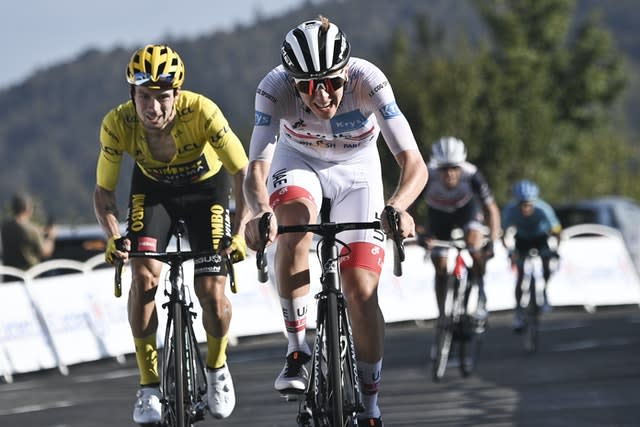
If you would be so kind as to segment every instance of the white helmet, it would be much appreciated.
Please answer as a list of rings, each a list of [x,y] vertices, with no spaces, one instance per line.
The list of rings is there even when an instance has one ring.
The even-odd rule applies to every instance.
[[[463,141],[454,137],[442,137],[433,144],[432,149],[432,160],[437,167],[448,166],[458,166],[466,161],[467,153]]]
[[[321,20],[311,20],[302,23],[287,33],[281,49],[281,63],[292,77],[302,79],[311,79],[322,78],[343,68],[347,63],[350,57],[350,45],[345,35],[340,28],[323,17]]]

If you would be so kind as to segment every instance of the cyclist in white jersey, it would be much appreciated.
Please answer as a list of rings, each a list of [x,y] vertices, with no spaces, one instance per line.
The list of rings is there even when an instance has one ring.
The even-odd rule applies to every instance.
[[[258,223],[264,213],[273,212],[268,243],[275,241],[278,224],[287,225],[315,222],[324,197],[331,201],[331,222],[379,220],[385,204],[379,154],[376,144],[380,131],[401,169],[398,186],[386,203],[400,212],[400,230],[404,238],[415,234],[414,219],[406,212],[428,180],[428,172],[408,123],[398,107],[388,80],[376,66],[364,60],[350,57],[350,46],[344,33],[322,15],[318,20],[304,22],[287,33],[281,51],[281,64],[268,73],[258,85],[255,101],[255,124],[251,140],[249,170],[245,184],[246,198],[255,215],[246,228],[247,245],[256,251],[260,244]],[[383,354],[384,320],[377,300],[377,289],[384,258],[385,236],[381,231],[364,230],[341,233],[340,239],[351,246],[351,256],[340,260],[344,291],[353,325],[357,361],[362,384],[365,412],[359,416],[370,426],[382,426],[381,416],[377,401]],[[286,365],[274,383],[280,392],[304,391],[308,381],[305,365],[311,353],[305,338],[307,303],[309,291],[309,251],[313,236],[308,233],[279,235],[275,258],[275,272],[288,338]]]
[[[433,144],[429,172],[431,177],[422,194],[428,207],[428,227],[425,236],[420,239],[425,246],[429,247],[429,239],[450,240],[452,229],[461,228],[465,231],[465,239],[475,263],[471,272],[471,280],[478,284],[480,296],[476,315],[483,321],[486,317],[486,296],[484,290],[484,276],[486,260],[493,255],[492,244],[501,235],[500,222],[500,212],[487,182],[476,166],[467,161],[466,147],[460,139],[452,137],[442,137]],[[435,290],[439,313],[442,314],[446,295],[446,278],[447,256],[446,249],[436,248],[431,252],[431,258],[435,268]],[[486,235],[487,225],[489,230],[488,234],[490,239],[488,245],[483,248],[482,243]]]

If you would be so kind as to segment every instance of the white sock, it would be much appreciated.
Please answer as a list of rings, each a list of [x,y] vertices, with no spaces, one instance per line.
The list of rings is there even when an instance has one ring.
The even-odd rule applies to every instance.
[[[306,296],[292,299],[280,298],[281,305],[288,339],[288,344],[287,355],[295,351],[301,351],[309,355],[311,352],[306,340],[307,300]]]
[[[363,402],[365,408],[364,415],[369,418],[379,418],[381,414],[377,401],[378,401],[378,390],[381,379],[382,359],[373,364],[360,361],[357,361],[358,372],[361,383],[361,391]]]

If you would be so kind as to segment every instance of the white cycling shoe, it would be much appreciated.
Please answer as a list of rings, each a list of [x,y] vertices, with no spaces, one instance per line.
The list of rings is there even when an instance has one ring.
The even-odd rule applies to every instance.
[[[232,377],[226,364],[221,368],[214,370],[207,369],[207,376],[208,388],[207,393],[209,409],[214,417],[220,419],[227,418],[233,411],[235,406],[236,400],[235,392]]]
[[[153,424],[161,422],[162,405],[160,399],[161,396],[158,387],[141,387],[137,393],[137,399],[134,407],[133,416],[134,422],[140,424]]]

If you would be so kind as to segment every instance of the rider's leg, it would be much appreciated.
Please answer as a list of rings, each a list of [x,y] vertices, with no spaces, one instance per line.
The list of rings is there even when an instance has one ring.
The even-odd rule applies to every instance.
[[[444,314],[444,306],[446,298],[447,286],[447,258],[445,253],[445,256],[432,256],[431,258],[435,272],[435,276],[434,287],[438,311],[438,318],[441,318]]]
[[[140,384],[144,386],[151,385],[155,386],[159,384],[160,380],[158,372],[156,338],[156,332],[158,325],[158,320],[155,302],[155,295],[162,266],[160,262],[148,259],[131,259],[132,281],[128,301],[128,317],[135,345],[137,363],[140,375]]]
[[[343,278],[343,291],[348,304],[349,312],[352,323],[352,329],[356,351],[357,362],[360,378],[362,382],[362,396],[365,409],[364,416],[375,418],[380,417],[380,410],[378,406],[378,389],[380,384],[384,345],[384,329],[385,325],[383,315],[379,306],[377,292],[379,277],[379,272],[364,268],[356,267],[354,268],[344,268],[342,272]]]
[[[226,362],[227,358],[228,333],[232,314],[232,307],[231,303],[225,294],[225,290],[227,279],[226,275],[222,276],[201,275],[195,277],[194,284],[195,291],[202,308],[202,322],[207,335],[207,357],[206,362],[208,387],[207,391],[209,408],[215,418],[226,418],[233,412],[236,401],[234,386],[230,371]]]
[[[466,234],[466,242],[473,260],[473,266],[471,270],[470,281],[478,285],[478,308],[485,311],[486,299],[486,295],[484,287],[484,277],[486,265],[486,260],[484,251],[482,250],[485,237],[484,233],[480,230],[471,227]]]
[[[226,276],[200,276],[195,278],[195,291],[202,308],[202,322],[207,335],[207,342],[208,348],[206,366],[211,369],[217,369],[223,367],[226,361],[226,350],[228,342],[228,332],[232,315],[232,305],[225,293],[225,288],[227,280]]]
[[[544,283],[543,288],[543,306],[542,304],[543,311],[547,312],[551,311],[551,305],[549,302],[547,294],[549,280],[551,275],[551,268],[550,264],[551,258],[547,255],[543,255],[542,258]]]
[[[309,252],[312,241],[312,233],[286,233],[278,236],[275,259],[275,270],[278,289],[287,333],[288,345],[288,354],[296,350],[310,353],[306,340],[306,318],[309,290],[310,292]],[[314,222],[317,215],[316,207],[309,201],[297,199],[280,205],[276,210],[278,224],[283,225],[301,224]]]

